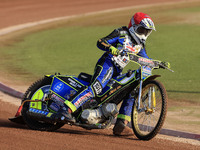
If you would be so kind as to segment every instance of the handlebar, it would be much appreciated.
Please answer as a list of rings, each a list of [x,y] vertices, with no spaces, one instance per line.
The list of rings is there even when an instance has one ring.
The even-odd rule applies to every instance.
[[[161,61],[157,60],[153,60],[141,57],[132,53],[128,53],[130,52],[126,53],[128,54],[131,61],[133,61],[141,66],[148,66],[152,69],[157,68],[163,68],[168,70],[172,72],[174,72],[174,71],[167,67],[162,64]]]
[[[159,66],[160,66],[165,69],[170,70],[168,71],[175,72],[173,70],[167,67],[160,63]]]

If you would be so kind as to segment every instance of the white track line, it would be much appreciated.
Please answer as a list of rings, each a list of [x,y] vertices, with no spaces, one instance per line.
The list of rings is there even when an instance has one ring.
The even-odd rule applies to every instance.
[[[82,14],[78,15],[65,16],[61,17],[53,18],[39,21],[31,22],[23,24],[12,26],[6,28],[0,29],[0,36],[2,36],[14,32],[28,28],[34,27],[37,26],[54,22],[59,21],[66,20],[70,19],[75,18],[86,16],[96,15],[101,14],[112,12],[127,10],[131,9],[142,8],[147,8],[155,6],[169,5],[174,4],[190,2],[195,1],[199,1],[197,0],[182,0],[184,1],[176,2],[170,2],[160,3],[152,4],[142,5],[126,7],[121,8],[117,8],[105,10],[93,12],[87,13]]]

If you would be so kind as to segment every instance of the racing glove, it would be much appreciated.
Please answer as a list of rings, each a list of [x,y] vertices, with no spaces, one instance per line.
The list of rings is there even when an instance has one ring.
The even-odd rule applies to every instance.
[[[110,46],[109,51],[110,51],[112,55],[114,55],[118,56],[120,53],[120,51],[116,48],[112,46]]]
[[[170,63],[168,62],[161,62],[160,64],[160,68],[164,68],[162,69],[169,68],[170,70]]]

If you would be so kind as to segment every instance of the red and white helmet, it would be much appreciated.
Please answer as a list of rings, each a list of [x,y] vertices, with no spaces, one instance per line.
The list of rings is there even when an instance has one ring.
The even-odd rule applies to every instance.
[[[152,30],[155,30],[155,27],[153,22],[149,15],[145,14],[141,12],[137,12],[137,14],[136,12],[132,18],[131,18],[128,28],[131,35],[135,40],[137,43],[138,44],[145,44],[145,42],[148,36],[151,34]]]

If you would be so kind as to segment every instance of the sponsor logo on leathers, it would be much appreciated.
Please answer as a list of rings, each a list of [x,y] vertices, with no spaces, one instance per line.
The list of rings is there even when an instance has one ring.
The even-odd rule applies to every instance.
[[[111,66],[107,71],[103,78],[102,83],[105,83],[106,80],[110,79],[112,75],[113,69]]]
[[[93,97],[92,93],[90,92],[87,93],[83,96],[78,99],[74,104],[77,108],[80,106],[89,99]]]
[[[100,83],[98,82],[100,81],[96,81],[93,85],[93,88],[96,94],[100,94],[102,92],[102,88]]]

